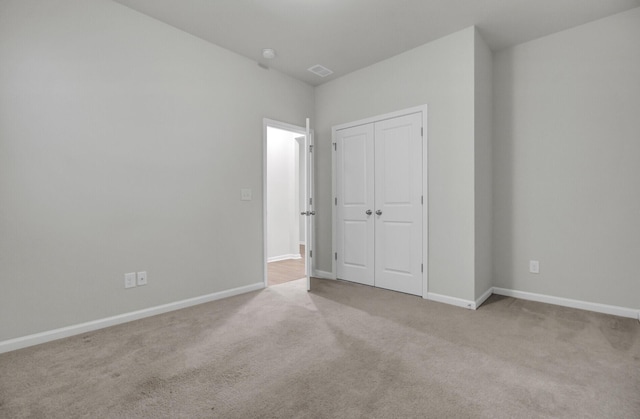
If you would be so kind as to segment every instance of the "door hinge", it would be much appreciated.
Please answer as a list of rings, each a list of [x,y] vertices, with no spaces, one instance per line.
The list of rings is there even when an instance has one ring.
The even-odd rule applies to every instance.
[[[313,145],[309,145],[309,152],[313,152]]]
[[[338,206],[337,205],[337,197],[335,197],[334,200],[334,205]]]
[[[313,252],[311,249],[309,252],[309,256],[310,258],[313,257]]]
[[[312,202],[312,197],[310,197],[309,200],[309,205],[313,205],[312,204],[313,200]]]
[[[421,264],[421,272],[425,272],[423,270],[423,264]]]
[[[334,151],[337,151],[337,144],[338,143],[334,142],[333,141]]]
[[[421,137],[425,136],[424,135],[424,129],[425,128],[421,127]]]
[[[423,206],[424,202],[424,196],[421,196],[421,203]]]
[[[334,255],[334,259],[337,260],[337,252],[335,252]]]

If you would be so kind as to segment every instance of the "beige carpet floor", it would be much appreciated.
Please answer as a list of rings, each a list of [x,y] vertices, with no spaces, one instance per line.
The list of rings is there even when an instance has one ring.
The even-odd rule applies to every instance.
[[[0,355],[0,418],[385,418],[422,417],[445,418],[640,418],[640,324],[633,320],[493,295],[478,311],[470,311],[398,293],[338,281],[314,280],[312,293],[305,292],[304,281],[298,280],[255,292]]]

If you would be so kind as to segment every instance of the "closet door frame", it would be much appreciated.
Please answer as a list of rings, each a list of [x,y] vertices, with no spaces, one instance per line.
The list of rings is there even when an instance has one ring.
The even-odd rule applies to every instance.
[[[426,300],[428,293],[428,273],[429,269],[428,250],[428,233],[429,229],[428,220],[428,204],[429,200],[428,187],[428,142],[427,105],[423,105],[385,114],[333,126],[332,131],[331,151],[332,153],[332,264],[332,276],[336,279],[337,271],[337,267],[335,255],[337,250],[337,214],[335,201],[337,197],[337,175],[336,142],[337,137],[336,132],[339,130],[360,125],[371,124],[381,121],[417,113],[421,113],[422,117],[423,136],[422,159],[422,194],[424,198],[422,226],[422,257],[423,261],[422,284],[422,297]]]

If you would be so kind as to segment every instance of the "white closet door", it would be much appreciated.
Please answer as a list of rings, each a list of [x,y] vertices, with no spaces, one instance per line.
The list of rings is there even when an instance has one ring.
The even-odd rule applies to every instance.
[[[421,113],[375,122],[375,282],[375,286],[412,294],[422,295],[422,117]]]
[[[374,210],[374,135],[373,124],[368,124],[336,131],[337,157],[336,163],[337,177],[337,238],[336,242],[337,258],[336,268],[338,278],[368,285],[374,285],[374,215],[367,215]]]

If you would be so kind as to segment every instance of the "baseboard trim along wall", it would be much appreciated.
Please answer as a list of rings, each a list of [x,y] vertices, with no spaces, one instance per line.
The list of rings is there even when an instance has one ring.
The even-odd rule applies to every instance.
[[[425,299],[433,301],[447,304],[469,309],[476,310],[476,302],[470,300],[466,300],[454,297],[433,293],[428,292]]]
[[[267,259],[267,263],[275,262],[279,261],[296,259],[300,259],[302,258],[300,254],[284,254],[286,255],[282,255],[271,257]]]
[[[261,282],[245,286],[179,301],[110,317],[7,340],[0,342],[0,353],[3,353],[56,340],[124,323],[188,307],[263,289],[264,283]],[[640,320],[640,310],[603,304],[508,289],[493,287],[487,291],[475,301],[467,300],[428,292],[425,299],[473,310],[477,309],[488,298],[494,294],[585,310]],[[325,279],[336,279],[331,272],[315,270],[312,276]]]
[[[176,310],[229,297],[263,289],[265,286],[263,282],[260,282],[245,286],[188,299],[127,313],[97,320],[61,328],[7,340],[0,342],[0,353],[3,353],[68,337],[148,317]]]
[[[478,308],[493,294],[507,296],[525,300],[540,302],[601,313],[636,319],[640,320],[640,310],[622,307],[565,298],[501,288],[497,287],[493,287],[488,290],[480,297],[476,301],[466,300],[454,297],[432,293],[427,293],[425,299],[474,310]]]
[[[476,309],[480,307],[493,293],[493,288],[490,288],[476,300],[475,303],[474,309]]]
[[[601,313],[636,319],[640,319],[640,310],[622,307],[589,302],[546,295],[520,291],[496,287],[492,288],[494,294],[512,297],[527,300],[586,310]]]
[[[335,281],[336,277],[331,272],[319,270],[313,270],[313,276],[318,278],[325,279],[334,279]]]
[[[491,296],[493,292],[493,288],[490,288],[481,295],[476,301],[466,300],[434,293],[427,293],[426,299],[433,301],[439,302],[460,307],[468,309],[475,310],[479,307]]]

